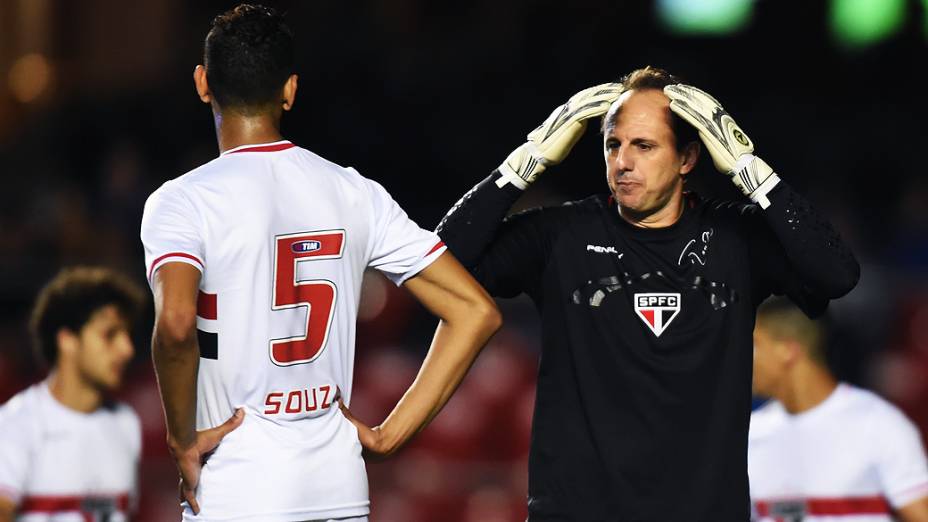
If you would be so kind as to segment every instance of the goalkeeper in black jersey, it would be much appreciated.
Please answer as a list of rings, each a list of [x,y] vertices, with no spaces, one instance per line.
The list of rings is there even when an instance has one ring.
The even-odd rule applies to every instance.
[[[849,293],[859,278],[859,264],[828,222],[754,153],[754,144],[712,97],[656,68],[635,70],[620,82],[583,90],[553,112],[501,166],[460,200],[437,228],[449,248],[495,297],[530,296],[542,317],[543,341],[529,463],[529,521],[747,521],[750,517],[746,453],[751,394],[752,336],[756,308],[769,294],[787,295],[812,317],[823,312],[829,300]],[[589,119],[602,116],[608,193],[555,207],[531,210],[503,219],[512,204],[545,167],[561,162],[582,134]],[[700,156],[700,140],[720,172],[724,172],[751,201],[720,203],[684,191],[683,181]]]

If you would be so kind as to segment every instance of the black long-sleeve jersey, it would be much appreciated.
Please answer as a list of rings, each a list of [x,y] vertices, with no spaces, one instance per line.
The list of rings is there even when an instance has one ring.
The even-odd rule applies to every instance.
[[[788,295],[810,315],[823,313],[828,301],[851,290],[859,277],[859,265],[833,229],[804,199],[782,181],[769,195],[771,206],[763,211],[757,205],[709,202],[687,193],[682,217],[669,228],[642,229],[623,221],[610,197],[601,195],[551,208],[531,210],[502,219],[520,192],[511,186],[496,187],[496,171],[459,201],[437,228],[444,242],[493,296],[512,297],[524,292],[531,297],[541,316],[543,335],[529,464],[529,520],[624,521],[747,521],[750,515],[747,467],[747,436],[751,401],[752,334],[757,306],[770,294]]]

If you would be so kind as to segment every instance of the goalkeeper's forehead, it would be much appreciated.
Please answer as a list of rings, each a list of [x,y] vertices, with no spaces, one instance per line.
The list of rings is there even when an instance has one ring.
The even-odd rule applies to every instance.
[[[673,124],[669,98],[659,89],[645,88],[647,89],[634,89],[626,91],[611,105],[606,115],[606,130],[610,131],[614,130],[620,116],[625,115],[627,120],[636,122],[653,124],[660,120],[673,130]]]

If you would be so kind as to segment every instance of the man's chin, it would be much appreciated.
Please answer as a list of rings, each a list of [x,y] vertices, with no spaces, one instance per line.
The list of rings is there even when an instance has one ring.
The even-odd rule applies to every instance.
[[[94,385],[100,392],[107,393],[111,393],[116,391],[122,386],[122,377],[120,376],[115,377],[109,376],[108,377],[95,380]]]
[[[628,195],[621,195],[617,193],[613,193],[614,198],[618,207],[623,215],[630,218],[640,219],[646,217],[651,213],[645,209],[637,197],[631,197]]]

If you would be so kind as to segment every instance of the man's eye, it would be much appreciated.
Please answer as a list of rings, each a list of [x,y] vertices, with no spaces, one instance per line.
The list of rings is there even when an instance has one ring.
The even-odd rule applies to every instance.
[[[619,147],[619,143],[610,141],[606,143],[606,148],[610,150],[618,149]]]
[[[652,145],[644,143],[639,143],[638,146],[639,149],[645,151],[651,150],[653,148]]]

